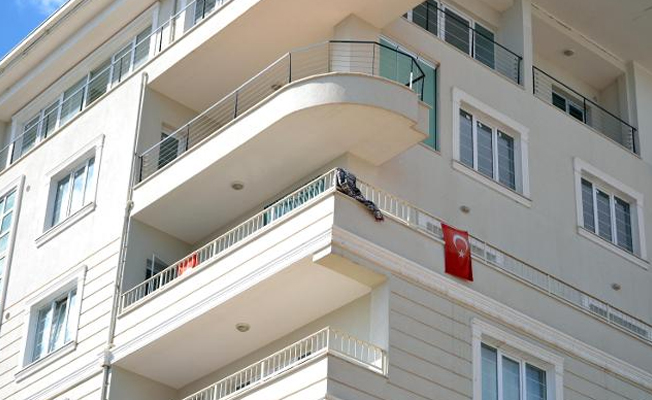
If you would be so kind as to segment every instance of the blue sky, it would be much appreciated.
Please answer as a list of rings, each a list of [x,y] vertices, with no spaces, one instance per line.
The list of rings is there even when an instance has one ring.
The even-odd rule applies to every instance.
[[[0,59],[62,4],[67,0],[0,0]]]

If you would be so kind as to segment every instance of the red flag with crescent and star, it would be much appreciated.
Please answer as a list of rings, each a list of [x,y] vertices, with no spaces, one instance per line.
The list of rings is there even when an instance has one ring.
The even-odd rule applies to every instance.
[[[468,232],[459,230],[448,225],[441,223],[445,245],[445,272],[460,278],[473,281],[473,277],[471,259],[471,251]]]

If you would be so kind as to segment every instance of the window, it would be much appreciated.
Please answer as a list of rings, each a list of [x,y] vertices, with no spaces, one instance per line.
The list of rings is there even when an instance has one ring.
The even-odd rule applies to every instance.
[[[149,55],[151,25],[143,30],[127,45],[112,57],[106,60],[81,79],[66,90],[52,103],[30,119],[23,126],[21,136],[16,141],[12,156],[12,162],[18,159],[43,139],[47,138],[51,133],[68,122],[86,107],[93,103],[109,90],[111,86],[120,82],[138,66],[146,60]]]
[[[214,9],[216,4],[216,0],[196,0],[195,7],[195,16],[194,21],[196,22],[206,17]]]
[[[581,235],[615,252],[640,266],[648,268],[643,219],[643,196],[637,192],[579,159],[575,158],[574,163],[575,169],[578,227]]]
[[[161,133],[161,140],[159,148],[158,163],[158,169],[160,169],[178,157],[179,153],[180,154],[187,149],[181,148],[182,144],[178,138],[174,136],[168,131]],[[187,142],[187,139],[184,141]]]
[[[516,172],[514,150],[514,138],[497,128],[485,123],[479,118],[460,108],[459,142],[460,146],[460,161],[469,167],[513,190],[516,190]]]
[[[146,260],[145,280],[147,280],[168,268],[169,265],[155,255],[151,255],[153,257]],[[148,294],[156,290],[161,286],[162,282],[158,279],[154,279],[148,283],[145,288],[145,294]]]
[[[482,359],[482,400],[547,400],[547,394],[546,371],[514,357],[506,355],[501,351],[483,343],[481,347]]]
[[[552,96],[552,104],[566,113],[578,120],[582,122],[586,122],[586,117],[583,106],[579,105],[581,102],[564,93],[558,89],[553,87]]]
[[[423,101],[430,106],[429,115],[429,136],[424,140],[424,144],[434,149],[438,149],[437,125],[437,108],[436,104],[437,92],[437,68],[430,63],[422,59],[415,55],[412,55],[425,75],[423,82]],[[385,47],[380,47],[380,75],[389,79],[394,79],[405,76],[404,80],[408,80],[412,69],[411,61],[406,57],[398,57],[396,52],[389,49],[396,49],[407,54],[411,54],[409,51],[382,37],[380,43]]]
[[[30,361],[34,362],[64,346],[72,340],[71,324],[71,310],[75,309],[76,293],[76,289],[72,289],[59,297],[39,308],[37,312],[33,346]]]
[[[504,331],[475,317],[472,321],[472,334],[474,379],[473,400],[555,400],[563,398],[563,358],[529,341],[524,340],[516,335]]]
[[[7,266],[10,250],[10,246],[11,236],[15,222],[17,189],[13,188],[8,194],[6,194],[0,198],[0,293],[3,287],[2,283],[5,276],[5,270]]]
[[[83,266],[69,272],[64,276],[51,283],[45,288],[30,298],[26,299],[27,307],[25,311],[25,318],[23,336],[25,340],[20,357],[22,369],[15,373],[16,381],[20,381],[45,366],[59,359],[75,349],[77,342],[77,335],[83,290],[83,284],[87,271],[87,267]]]
[[[457,134],[453,135],[453,150],[454,160],[452,164],[453,168],[528,207],[532,204],[529,198],[528,149],[528,129],[512,119],[457,88],[453,88],[453,120],[458,130]]]
[[[584,228],[613,243],[629,252],[633,252],[632,216],[630,203],[609,192],[603,190],[586,179],[582,178],[581,182],[582,188],[582,209]]]
[[[63,220],[91,202],[94,195],[95,185],[95,159],[93,156],[56,182],[56,189],[52,211],[51,226],[55,226]]]

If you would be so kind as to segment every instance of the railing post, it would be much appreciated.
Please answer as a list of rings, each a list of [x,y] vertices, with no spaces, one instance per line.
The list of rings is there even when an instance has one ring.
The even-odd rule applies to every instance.
[[[517,82],[520,86],[522,84],[521,79],[521,78],[522,58],[518,57],[517,60]]]
[[[236,91],[235,94],[234,114],[234,120],[237,117],[238,105],[239,91]]]
[[[140,156],[139,157],[139,171],[138,182],[141,182],[143,178],[143,170],[144,158],[144,154]]]
[[[583,121],[586,125],[587,123],[587,110],[586,99],[587,98],[583,97]]]
[[[288,83],[291,83],[292,81],[292,52],[288,53],[289,61],[289,70]]]

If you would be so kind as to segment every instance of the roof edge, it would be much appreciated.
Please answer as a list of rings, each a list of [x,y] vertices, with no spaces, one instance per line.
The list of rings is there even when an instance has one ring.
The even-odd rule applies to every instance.
[[[10,50],[0,61],[0,76],[15,64],[20,61],[21,57],[27,55],[33,47],[37,45],[41,40],[51,34],[53,30],[57,28],[62,23],[79,9],[92,0],[68,0],[63,4],[52,14],[45,20],[35,28],[23,39]]]

